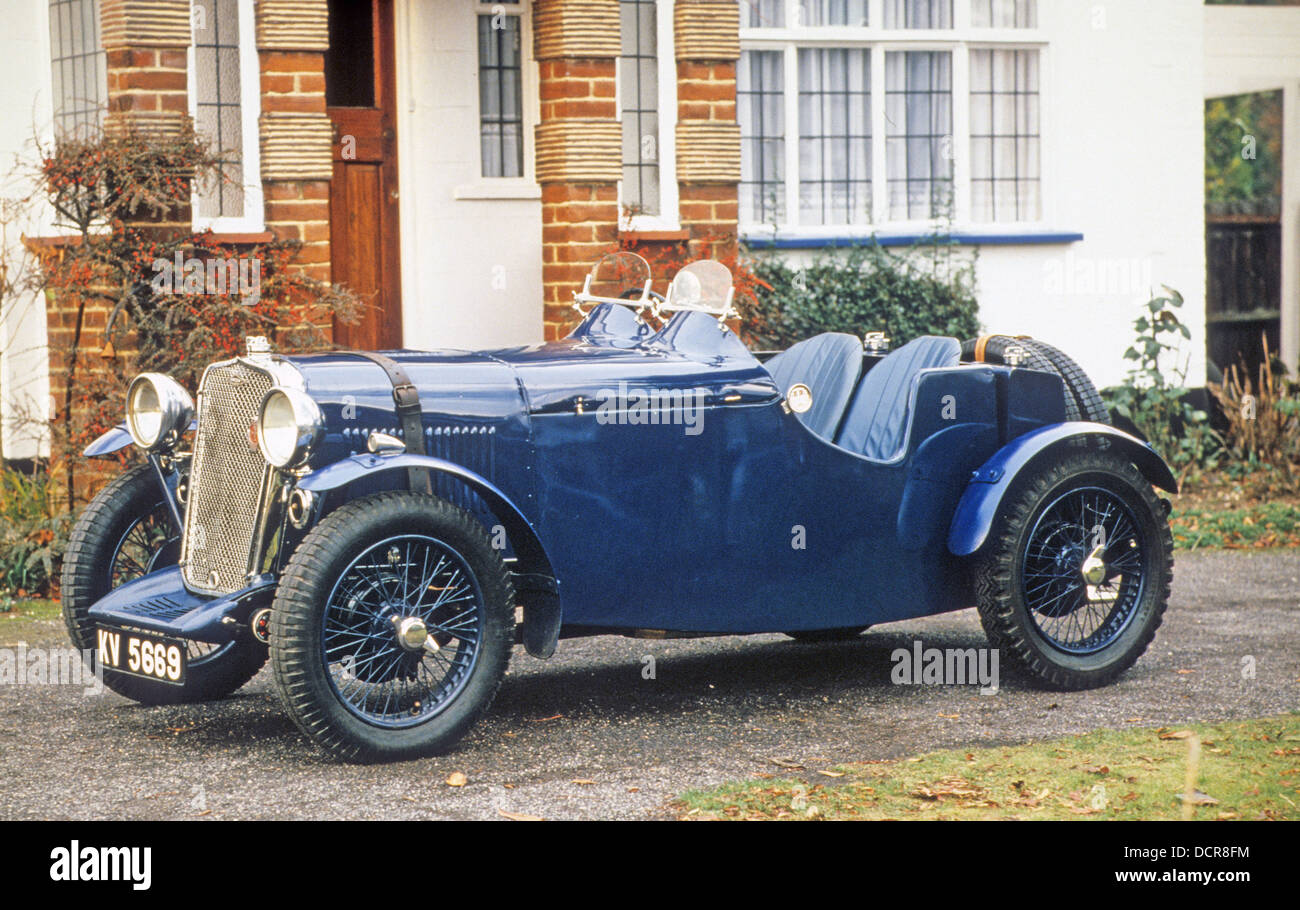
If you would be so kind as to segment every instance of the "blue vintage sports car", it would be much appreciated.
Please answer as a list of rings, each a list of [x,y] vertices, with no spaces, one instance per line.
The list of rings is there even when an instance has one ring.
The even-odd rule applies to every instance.
[[[1148,445],[1112,426],[1088,378],[1060,352],[1033,339],[920,337],[889,352],[880,336],[819,335],[761,362],[724,323],[731,312],[731,274],[716,262],[695,262],[676,275],[665,298],[652,293],[645,263],[626,254],[602,261],[574,300],[584,319],[565,340],[504,350],[277,355],[263,339],[249,339],[247,355],[208,366],[196,398],[164,374],[141,374],[129,386],[126,422],[86,450],[98,456],[134,443],[147,457],[109,484],[80,515],[67,552],[62,585],[66,624],[76,647],[92,650],[112,690],[148,705],[214,699],[238,689],[270,658],[278,691],[297,725],[325,750],[348,760],[394,760],[446,750],[488,709],[517,641],[534,657],[549,657],[561,638],[604,634],[687,636],[782,632],[802,641],[856,636],[870,625],[976,606],[1002,661],[1045,686],[1078,689],[1113,681],[1148,648],[1167,605],[1172,569],[1168,506],[1152,489],[1176,490],[1170,470]]]

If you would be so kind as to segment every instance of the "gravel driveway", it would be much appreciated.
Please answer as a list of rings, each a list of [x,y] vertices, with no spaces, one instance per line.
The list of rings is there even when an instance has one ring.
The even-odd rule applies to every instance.
[[[1000,692],[986,697],[967,687],[893,686],[890,653],[921,639],[927,647],[984,647],[985,641],[974,610],[877,627],[852,644],[808,645],[773,636],[675,641],[600,638],[562,642],[556,657],[544,663],[518,653],[491,713],[450,756],[389,766],[346,766],[325,759],[297,732],[276,701],[269,669],[230,699],[198,706],[143,708],[110,693],[90,698],[71,686],[0,686],[0,819],[347,818],[496,818],[508,813],[554,818],[664,818],[664,804],[682,791],[781,769],[783,762],[816,768],[843,761],[896,757],[941,747],[1017,742],[1101,728],[1252,717],[1300,709],[1300,555],[1289,551],[1179,553],[1171,608],[1151,650],[1117,685],[1087,693],[1038,691],[1004,673]],[[51,623],[47,637],[30,645],[63,646],[62,630]],[[443,782],[456,771],[467,776],[468,785],[452,788]]]

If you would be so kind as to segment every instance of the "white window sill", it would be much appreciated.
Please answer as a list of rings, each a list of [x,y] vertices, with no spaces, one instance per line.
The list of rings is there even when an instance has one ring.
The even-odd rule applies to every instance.
[[[196,233],[210,231],[215,234],[259,234],[267,231],[263,218],[245,217],[226,217],[204,218],[195,217],[192,221],[192,230]]]
[[[521,178],[490,178],[478,182],[457,186],[453,192],[453,198],[460,200],[536,200],[541,198],[541,188],[535,181]]]

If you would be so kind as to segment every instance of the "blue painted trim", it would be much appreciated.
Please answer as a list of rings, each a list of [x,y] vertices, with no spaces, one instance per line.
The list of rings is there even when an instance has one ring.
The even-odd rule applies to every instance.
[[[982,246],[1044,244],[1063,244],[1083,241],[1084,235],[1079,232],[1048,231],[1007,234],[1009,233],[973,232],[955,232],[945,235],[937,235],[930,233],[900,233],[859,236],[848,235],[830,236],[765,235],[760,233],[750,233],[742,235],[743,242],[752,249],[797,249],[848,248],[861,245],[876,245],[884,247],[907,246],[936,239],[941,243],[946,241],[958,245]]]

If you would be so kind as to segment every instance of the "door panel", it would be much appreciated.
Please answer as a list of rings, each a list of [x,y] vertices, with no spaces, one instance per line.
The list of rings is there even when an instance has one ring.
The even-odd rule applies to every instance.
[[[335,339],[340,345],[361,349],[389,349],[402,347],[397,158],[393,18],[393,0],[329,0],[331,49],[326,58],[327,110],[334,127],[334,161],[331,188],[331,243],[332,281],[351,288],[362,299],[363,309],[360,324],[335,326]]]

